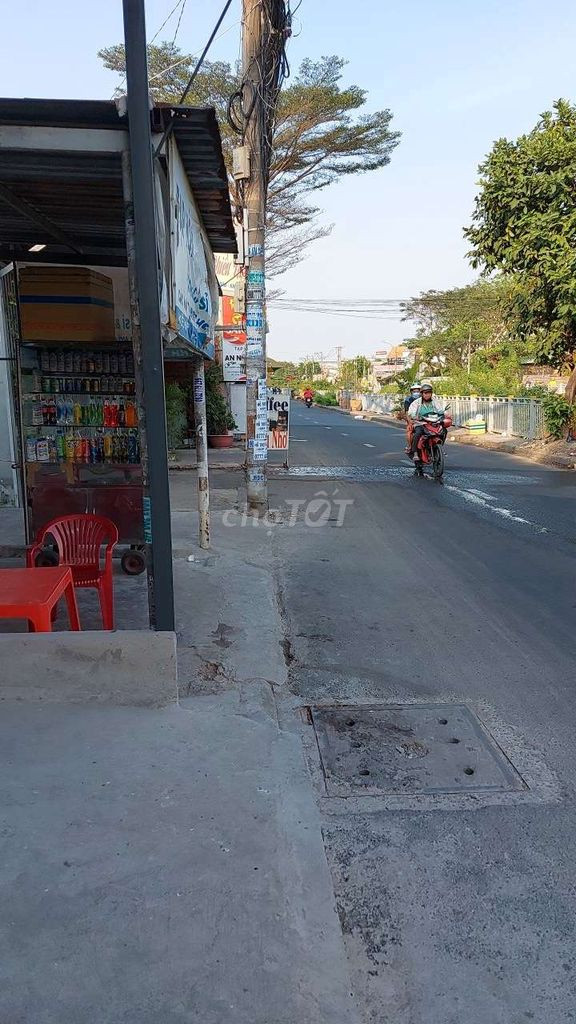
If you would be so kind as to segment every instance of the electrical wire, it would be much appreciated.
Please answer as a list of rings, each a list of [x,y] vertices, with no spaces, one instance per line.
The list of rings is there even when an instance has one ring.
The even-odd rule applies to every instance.
[[[174,48],[176,41],[177,36],[179,31],[185,9],[186,8],[187,0],[183,0],[182,6],[171,45],[173,49]]]
[[[186,0],[179,0],[172,9],[160,27],[152,38],[148,43],[148,45],[153,44],[160,34],[166,25],[170,20],[176,11],[181,5],[185,6]]]
[[[232,0],[226,0],[225,4],[210,36],[179,100],[178,106],[183,105],[185,100],[196,77],[224,19],[231,5]],[[172,116],[164,131],[156,149],[154,155],[158,156],[172,128],[173,122]]]

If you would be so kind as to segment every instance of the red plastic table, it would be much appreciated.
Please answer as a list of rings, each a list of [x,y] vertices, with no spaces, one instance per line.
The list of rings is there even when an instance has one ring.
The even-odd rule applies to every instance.
[[[14,619],[23,618],[29,620],[31,632],[48,632],[52,630],[51,611],[62,597],[66,599],[71,630],[77,631],[81,629],[73,583],[72,571],[69,567],[6,569],[0,570],[0,618]]]

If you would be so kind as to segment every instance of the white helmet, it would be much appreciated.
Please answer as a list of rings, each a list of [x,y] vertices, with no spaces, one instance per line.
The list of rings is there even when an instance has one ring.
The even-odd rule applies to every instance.
[[[423,380],[421,386],[421,390],[433,390],[433,385],[431,381],[429,380]]]

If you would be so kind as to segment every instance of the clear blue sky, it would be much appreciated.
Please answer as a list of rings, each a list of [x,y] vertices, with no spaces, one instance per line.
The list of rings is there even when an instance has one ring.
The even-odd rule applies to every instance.
[[[404,134],[388,168],[360,178],[345,180],[319,196],[328,223],[336,223],[331,238],[315,244],[306,263],[277,281],[291,297],[402,298],[431,287],[442,288],[464,283],[474,278],[466,262],[462,229],[472,210],[478,164],[498,136],[514,137],[533,126],[538,114],[560,96],[574,100],[576,88],[576,5],[570,0],[485,0],[480,4],[467,0],[408,0],[396,5],[380,1],[303,0],[295,22],[299,36],[290,43],[290,56],[295,67],[302,57],[336,53],[350,60],[345,79],[369,90],[369,109],[392,108],[395,127]],[[110,98],[116,78],[103,69],[95,54],[99,48],[122,39],[121,0],[99,0],[98,4],[69,0],[20,0],[3,20],[0,95]],[[273,355],[293,358],[343,345],[345,354],[370,353],[387,341],[398,341],[406,334],[406,324],[274,311],[269,346]],[[187,0],[177,42],[191,53],[201,49],[220,11],[222,0]],[[233,59],[238,55],[240,0],[235,0],[222,29],[231,29],[215,43],[211,58]],[[153,35],[177,0],[147,0],[148,36]],[[171,39],[176,25],[173,17],[161,37]]]

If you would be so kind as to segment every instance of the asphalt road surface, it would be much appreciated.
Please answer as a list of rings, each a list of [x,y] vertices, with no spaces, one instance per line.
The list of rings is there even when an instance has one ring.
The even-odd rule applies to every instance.
[[[521,792],[491,792],[479,785],[462,795],[414,795],[410,787],[390,798],[373,794],[335,801],[318,789],[325,823],[324,837],[353,975],[355,994],[366,1021],[390,1024],[562,1024],[576,1019],[576,819],[574,801],[576,738],[576,490],[574,474],[541,467],[510,456],[448,442],[445,485],[415,478],[405,455],[403,430],[330,410],[295,405],[291,429],[290,472],[271,479],[271,504],[283,510],[285,527],[275,533],[279,586],[286,622],[286,647],[293,693],[302,705],[367,704],[464,704],[472,710],[517,771]]]

